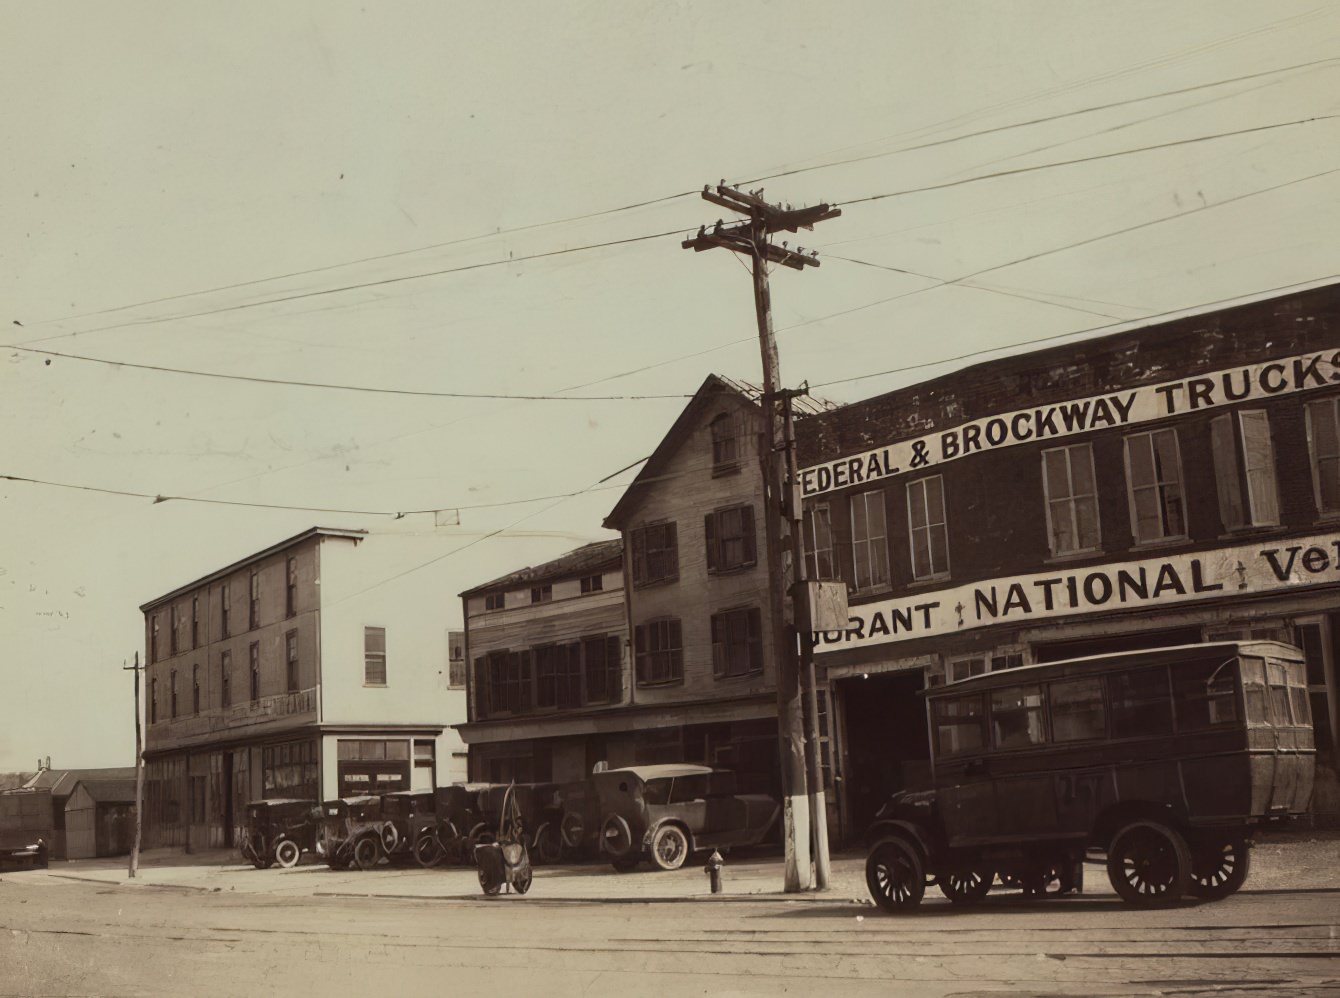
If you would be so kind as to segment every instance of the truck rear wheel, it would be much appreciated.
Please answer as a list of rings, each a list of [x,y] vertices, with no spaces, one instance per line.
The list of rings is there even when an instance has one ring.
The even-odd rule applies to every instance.
[[[1166,823],[1151,819],[1133,822],[1123,827],[1114,835],[1108,848],[1107,871],[1113,887],[1126,903],[1148,907],[1172,904],[1188,891],[1192,867],[1189,847],[1181,833]]]
[[[1196,897],[1213,900],[1221,899],[1235,892],[1243,886],[1248,875],[1250,864],[1250,846],[1243,835],[1231,835],[1218,841],[1198,842],[1192,850],[1192,872],[1189,893]]]

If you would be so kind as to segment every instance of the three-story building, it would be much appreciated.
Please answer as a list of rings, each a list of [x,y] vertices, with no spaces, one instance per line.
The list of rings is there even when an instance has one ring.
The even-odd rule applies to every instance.
[[[248,800],[285,797],[320,799],[401,789],[425,789],[464,778],[464,749],[451,726],[465,717],[464,689],[452,685],[446,629],[440,602],[426,593],[411,606],[376,585],[393,573],[391,554],[363,531],[313,528],[144,604],[146,652],[145,845],[232,846]]]

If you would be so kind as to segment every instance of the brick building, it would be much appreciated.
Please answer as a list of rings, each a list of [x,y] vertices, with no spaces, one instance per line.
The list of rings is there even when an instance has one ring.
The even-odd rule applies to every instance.
[[[851,628],[817,636],[816,662],[833,703],[838,806],[844,831],[858,831],[887,793],[925,778],[926,724],[918,688],[992,669],[1094,653],[1242,636],[1276,638],[1296,643],[1307,653],[1319,765],[1314,811],[1333,817],[1340,811],[1336,774],[1340,703],[1336,669],[1340,608],[1340,286],[1334,284],[986,363],[798,422],[809,577],[845,580],[850,594]]]
[[[374,584],[395,574],[394,553],[363,531],[313,528],[144,604],[146,662],[144,835],[146,845],[233,846],[247,800],[280,797],[327,799],[363,792],[429,788],[465,778],[464,749],[451,725],[465,718],[465,690],[452,686],[444,603],[430,592],[409,601]]]

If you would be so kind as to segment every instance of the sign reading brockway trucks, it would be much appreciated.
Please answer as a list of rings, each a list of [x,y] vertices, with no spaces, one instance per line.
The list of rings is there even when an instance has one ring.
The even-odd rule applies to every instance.
[[[804,469],[800,475],[803,496],[808,497],[856,485],[874,483],[907,471],[920,471],[977,452],[1165,418],[1172,415],[1340,384],[1340,351],[1323,351],[1152,385],[978,419],[941,432],[902,441]]]
[[[879,601],[850,607],[848,629],[815,633],[816,651],[825,652],[958,632],[1000,623],[1020,624],[1067,615],[1132,609],[1340,582],[1340,532],[1289,540],[1276,546],[1248,545],[1166,557],[1090,566],[1068,573],[1044,573],[991,580],[922,593],[908,599]]]

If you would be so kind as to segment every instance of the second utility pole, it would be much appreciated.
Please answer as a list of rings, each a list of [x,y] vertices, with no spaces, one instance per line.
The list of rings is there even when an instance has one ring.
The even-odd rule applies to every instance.
[[[775,232],[812,228],[814,223],[840,215],[840,210],[825,204],[799,209],[770,204],[761,199],[762,189],[746,193],[723,185],[703,187],[702,198],[749,217],[726,226],[720,220],[710,230],[705,226],[681,245],[699,252],[720,246],[750,257],[764,381],[763,407],[768,421],[768,446],[763,457],[765,516],[774,657],[776,663],[779,738],[784,801],[783,806],[785,858],[784,891],[797,892],[810,886],[811,855],[810,838],[811,815],[807,790],[804,709],[800,690],[799,644],[810,636],[796,632],[797,620],[808,616],[792,611],[788,618],[782,614],[788,592],[795,600],[798,589],[787,584],[803,579],[803,560],[792,556],[789,574],[785,570],[783,489],[794,486],[786,469],[787,432],[776,342],[772,325],[767,264],[776,263],[798,270],[818,265],[817,253],[775,245],[768,238]],[[815,837],[825,847],[816,859],[822,886],[826,886],[828,860],[825,835]],[[785,522],[787,539],[794,538],[795,525],[789,519]],[[795,500],[792,496],[784,510],[793,511]],[[814,820],[826,822],[826,815],[816,814]]]

